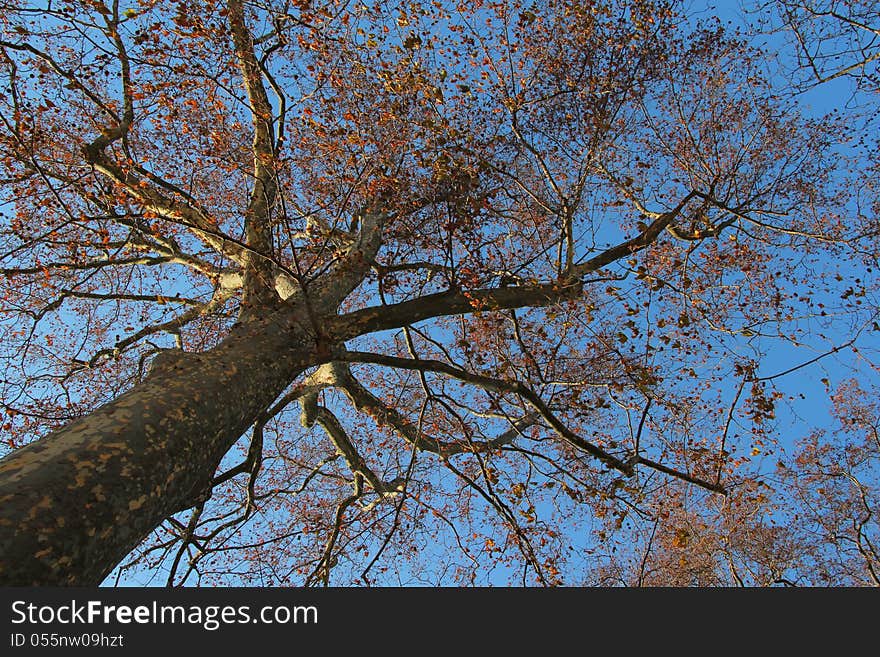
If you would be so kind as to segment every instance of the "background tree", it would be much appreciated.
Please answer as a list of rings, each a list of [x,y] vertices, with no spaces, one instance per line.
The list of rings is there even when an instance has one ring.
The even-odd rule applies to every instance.
[[[876,458],[856,456],[841,469],[809,469],[835,456],[820,444],[832,421],[818,414],[798,468],[774,488],[764,459],[787,447],[778,424],[804,393],[785,384],[835,358],[862,377],[874,367],[871,333],[876,330],[876,194],[866,173],[856,116],[808,111],[756,42],[710,16],[688,15],[675,3],[632,0],[599,3],[217,2],[77,1],[3,6],[0,151],[3,165],[3,429],[10,452],[0,463],[0,578],[6,583],[98,584],[112,572],[138,582],[271,584],[457,582],[697,584],[798,582],[794,570],[830,560],[828,583],[876,581]],[[778,529],[777,497],[809,506],[838,539]],[[810,501],[830,477],[835,483],[827,512]],[[852,386],[833,392],[836,408],[856,403]],[[859,452],[843,432],[842,453]]]

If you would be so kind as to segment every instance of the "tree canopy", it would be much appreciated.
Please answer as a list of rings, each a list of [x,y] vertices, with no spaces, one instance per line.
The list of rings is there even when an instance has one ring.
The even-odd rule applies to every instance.
[[[0,0],[0,395],[5,456],[0,463],[0,583],[155,584],[880,585],[880,412],[878,380],[878,75],[880,11],[871,0],[783,0],[749,4],[737,12],[672,1],[179,0]]]

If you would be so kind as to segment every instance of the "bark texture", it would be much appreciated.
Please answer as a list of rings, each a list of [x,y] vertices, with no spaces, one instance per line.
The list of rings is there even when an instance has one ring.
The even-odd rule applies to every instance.
[[[302,310],[293,305],[236,329],[226,340],[208,352],[170,357],[153,369],[145,381],[93,413],[0,460],[0,581],[5,585],[98,585],[124,556],[165,518],[205,499],[220,459],[255,419],[303,369],[319,360],[315,339],[301,318]]]

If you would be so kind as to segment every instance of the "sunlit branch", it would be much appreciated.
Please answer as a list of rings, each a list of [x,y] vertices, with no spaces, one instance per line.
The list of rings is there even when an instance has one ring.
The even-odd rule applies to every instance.
[[[495,392],[514,394],[522,398],[530,404],[541,418],[568,444],[595,457],[611,469],[617,470],[629,476],[635,475],[634,466],[640,464],[715,492],[722,493],[726,490],[722,486],[705,481],[638,455],[622,460],[612,455],[594,444],[587,441],[570,430],[535,392],[520,382],[512,382],[474,374],[437,360],[418,360],[354,351],[345,351],[333,356],[342,361],[369,363],[391,367],[441,373]]]
[[[243,1],[239,0],[231,0],[227,3],[229,22],[237,63],[241,72],[250,107],[254,132],[253,142],[254,184],[245,214],[245,235],[249,247],[265,257],[250,257],[245,264],[244,296],[244,306],[267,304],[277,300],[270,261],[265,258],[273,254],[271,215],[278,191],[276,179],[272,107],[263,84],[263,70],[254,53],[253,40],[246,24]]]
[[[222,233],[217,227],[217,223],[207,216],[204,211],[194,207],[185,201],[179,201],[168,197],[158,191],[156,187],[131,171],[125,171],[109,160],[103,150],[109,142],[108,138],[101,136],[85,147],[86,160],[98,171],[119,183],[146,208],[162,218],[189,228],[206,243],[219,253],[227,256],[240,265],[246,265],[249,251],[238,241]]]
[[[311,422],[315,422],[322,427],[348,465],[353,474],[362,476],[379,495],[395,494],[400,491],[401,481],[397,479],[390,482],[384,482],[368,465],[361,455],[334,413],[325,407],[317,404],[317,393],[311,393],[302,398],[304,412],[310,427]]]
[[[734,219],[741,219],[760,228],[780,233],[831,243],[847,243],[848,240],[810,232],[769,224],[756,218],[745,209],[731,207],[708,194],[699,193],[695,195],[702,198],[711,205],[731,215],[733,219],[720,223],[711,236],[715,235],[723,228],[732,224]]]
[[[356,351],[345,351],[333,356],[339,360],[377,364],[395,368],[410,369],[425,372],[434,372],[444,374],[491,391],[516,395],[527,401],[535,410],[560,436],[563,440],[579,450],[586,452],[603,462],[609,467],[629,475],[633,474],[631,466],[572,432],[550,409],[536,393],[520,382],[506,381],[471,373],[440,361],[432,360],[417,360]]]
[[[432,452],[445,458],[462,453],[491,453],[521,437],[524,430],[537,422],[537,415],[529,414],[512,422],[512,427],[491,440],[485,441],[468,441],[446,442],[425,435],[416,424],[406,419],[394,408],[384,403],[363,386],[352,374],[347,364],[334,363],[333,375],[337,386],[347,395],[358,410],[366,413],[383,425],[390,427],[417,449]]]

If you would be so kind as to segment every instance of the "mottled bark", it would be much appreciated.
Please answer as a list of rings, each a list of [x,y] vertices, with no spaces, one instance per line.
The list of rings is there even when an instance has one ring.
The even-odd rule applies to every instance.
[[[580,288],[552,285],[436,295],[395,306],[366,309],[327,321],[334,310],[362,278],[378,246],[378,223],[368,216],[371,231],[364,233],[347,258],[317,289],[321,292],[307,304],[299,293],[281,306],[236,328],[218,347],[200,354],[167,354],[152,368],[147,380],[89,415],[0,460],[0,585],[98,585],[120,560],[168,516],[205,500],[220,460],[240,436],[305,368],[328,361],[348,338],[383,327],[402,325],[425,318],[469,312],[476,306],[505,307],[542,304],[569,297]],[[329,335],[315,335],[315,327],[322,327]],[[319,307],[321,316],[309,315]]]
[[[196,504],[210,492],[210,482],[223,455],[255,419],[304,368],[322,359],[300,309],[292,306],[234,330],[228,338],[212,351],[164,359],[145,381],[93,413],[0,460],[0,582],[4,585],[97,585],[123,557],[168,516]]]
[[[343,258],[307,290],[292,290],[287,300],[249,309],[246,320],[217,347],[207,352],[166,357],[150,373],[148,379],[93,413],[0,460],[0,585],[97,585],[118,562],[168,516],[206,500],[221,457],[305,368],[345,356],[344,341],[372,332],[405,326],[425,319],[474,312],[553,304],[579,297],[584,284],[577,278],[645,246],[680,212],[690,196],[673,211],[656,220],[645,233],[575,267],[576,277],[521,286],[438,293],[391,305],[366,308],[342,315],[334,315],[342,301],[362,282],[380,246],[385,213],[374,208],[361,213],[361,229]],[[633,463],[623,463],[586,443],[577,446],[623,472],[631,473]],[[431,363],[438,372],[449,368],[445,364]],[[506,391],[524,394],[516,385]],[[541,402],[531,399],[540,412]]]
[[[366,213],[359,236],[346,254],[309,292],[295,291],[283,304],[249,310],[246,322],[236,327],[222,343],[208,352],[163,358],[145,381],[91,414],[0,460],[0,585],[98,585],[114,566],[168,516],[205,500],[221,457],[305,368],[327,361],[333,348],[316,331],[363,278],[381,243],[382,213]]]

